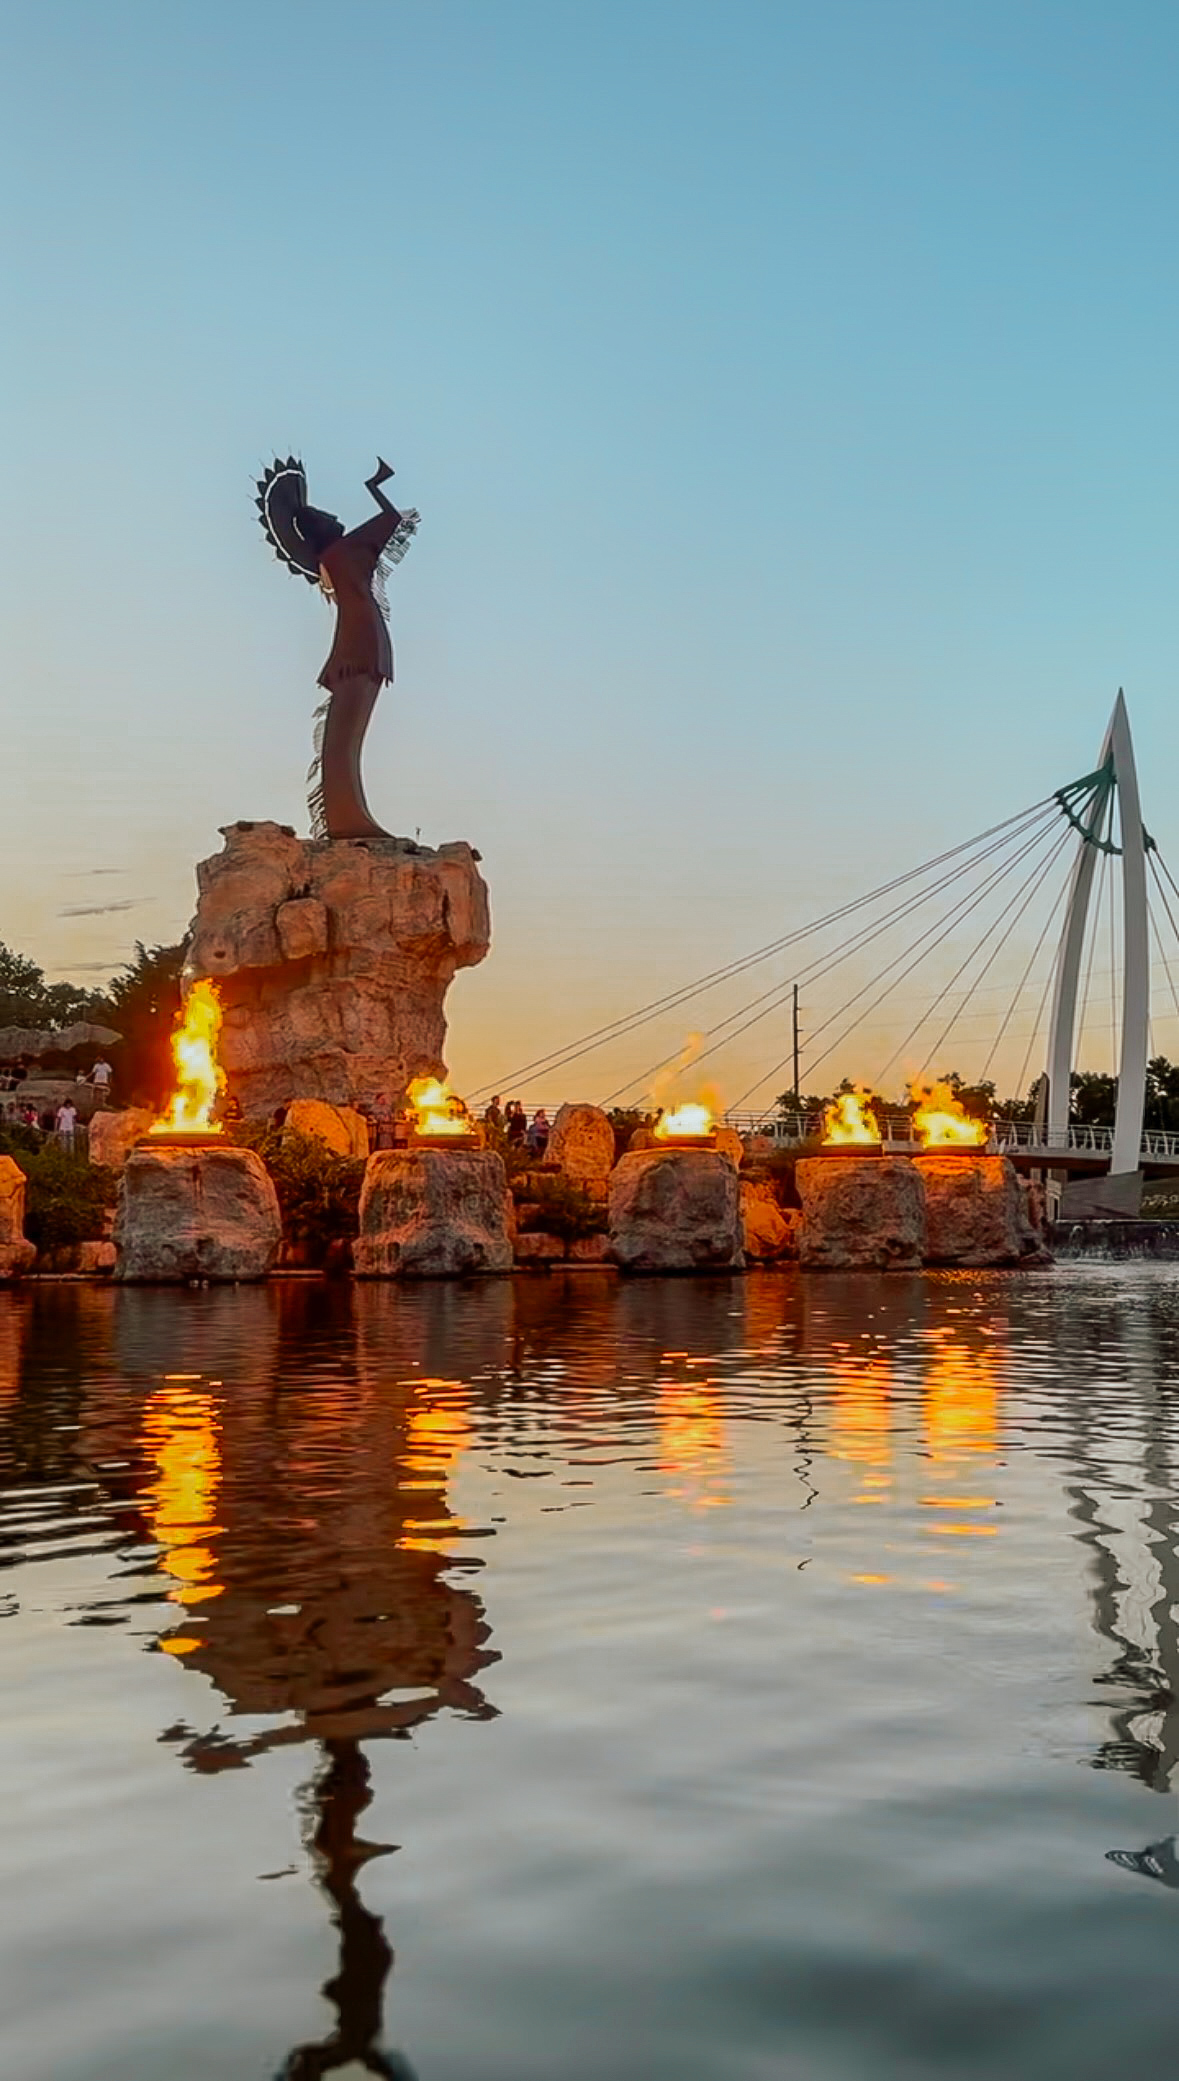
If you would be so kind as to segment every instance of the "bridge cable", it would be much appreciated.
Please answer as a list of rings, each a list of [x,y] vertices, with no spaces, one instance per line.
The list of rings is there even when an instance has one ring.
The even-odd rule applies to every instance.
[[[932,940],[928,929],[911,942],[889,963],[831,1014],[810,1037],[816,1039],[856,1004],[878,982],[910,954],[915,956],[872,1002],[865,1011],[844,1028],[820,1055],[808,1061],[808,1072],[812,1072],[843,1044],[863,1018],[867,1018],[948,935],[963,918],[969,915],[1030,852],[1043,843],[1046,833],[1041,831],[1034,834],[1011,859],[993,872],[973,896],[959,899],[944,922]],[[751,1094],[783,1068],[789,1057],[785,1057],[759,1076],[730,1110],[739,1110]]]
[[[980,1081],[984,1081],[997,1051],[1004,1039],[1011,1020],[1050,930],[1067,893],[1068,884],[1067,879],[1052,905],[1002,1021],[982,1066]],[[1022,1088],[1023,1071],[1019,1081]]]
[[[1043,862],[1036,865],[998,915],[934,1001],[879,1072],[881,1080],[943,1000],[1006,917],[1011,919],[963,999],[926,1055],[918,1073],[922,1078],[946,1042],[949,1035],[972,1001],[979,987],[1057,862],[1069,836],[1066,829]]]
[[[1050,796],[951,849],[833,910],[809,924],[792,930],[774,941],[593,1030],[569,1043],[551,1050],[498,1079],[498,1087],[530,1077],[532,1072],[559,1067],[589,1051],[591,1046],[622,1035],[661,1013],[686,1001],[850,915],[954,859],[971,852],[1002,833],[1015,837],[1017,827],[1024,827],[1047,811],[1060,813],[1056,796]],[[497,1087],[489,1082],[478,1086],[471,1095],[475,1098]]]
[[[966,873],[972,872],[991,854],[1004,849],[1000,847],[990,847],[987,854],[948,875],[937,885],[912,897],[881,920],[861,930],[852,940],[812,963],[810,971],[806,971],[734,1011],[702,1037],[707,1040],[757,1005],[763,1005],[766,997],[773,997],[780,1003],[792,989],[794,981],[814,980],[817,974],[826,975],[832,972],[854,953],[880,936],[890,925],[920,909],[929,897]],[[692,1057],[691,1066],[694,1070],[700,1063],[742,1035],[777,1008],[775,1003],[769,1003],[764,1009],[755,1011],[754,1015],[708,1048]],[[976,901],[1008,873],[1029,851],[1043,842],[1049,831],[1054,825],[1055,819],[1050,817],[1024,844],[1020,852],[993,872]],[[641,1084],[678,1059],[678,1054],[673,1054],[627,1080],[616,1092],[610,1094],[605,1103],[610,1103],[635,1086]],[[959,897],[954,908],[959,911],[963,904],[967,904],[967,914],[974,905],[967,903],[967,896]],[[857,1001],[853,995],[831,1018],[837,1018],[848,1005]],[[863,988],[868,990],[886,969],[878,972]],[[816,1034],[825,1030],[825,1026],[817,1029]],[[906,948],[897,959],[902,959]],[[831,1024],[830,1018],[824,1025]]]
[[[1078,1054],[1084,1030],[1090,999],[1090,993],[1100,929],[1101,906],[1105,898],[1107,880],[1112,872],[1110,865],[1111,854],[1103,852],[1098,884],[1097,901],[1094,909],[1089,938],[1088,958],[1079,1014],[1075,1031],[1075,1043]],[[1115,988],[1115,979],[1111,973],[1110,981],[1111,991]],[[1110,821],[1112,825],[1112,799]]]
[[[925,890],[912,895],[882,918],[859,928],[848,940],[818,956],[802,970],[730,1012],[700,1037],[707,1041],[760,1005],[766,1008],[709,1049],[692,1057],[691,1068],[758,1022],[789,996],[795,984],[801,985],[829,975],[862,948],[881,936],[891,925],[917,912],[925,902],[965,875],[973,872],[988,858],[1004,849],[1010,838],[994,846],[974,860],[956,868]],[[642,1085],[679,1060],[682,1051],[678,1049],[630,1077],[603,1101],[608,1106],[633,1088]],[[1049,815],[1033,843],[1040,843],[1056,820]]]

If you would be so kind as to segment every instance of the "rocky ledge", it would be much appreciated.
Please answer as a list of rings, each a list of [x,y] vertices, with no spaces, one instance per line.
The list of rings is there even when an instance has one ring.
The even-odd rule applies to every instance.
[[[231,1088],[249,1114],[270,1111],[301,1096],[345,1107],[387,1089],[395,1100],[415,1075],[444,1075],[445,994],[457,970],[481,962],[491,945],[488,894],[473,849],[463,841],[431,850],[403,840],[301,841],[286,825],[240,822],[223,829],[224,850],[197,867],[199,899],[187,956],[191,973],[216,980],[226,1009],[220,1049]]]

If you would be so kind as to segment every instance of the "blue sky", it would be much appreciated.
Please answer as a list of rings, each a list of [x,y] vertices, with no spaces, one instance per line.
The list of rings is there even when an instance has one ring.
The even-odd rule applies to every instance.
[[[375,453],[387,455],[424,528],[394,582],[397,684],[382,697],[366,755],[370,801],[391,829],[477,844],[493,891],[496,951],[453,991],[451,1069],[472,1085],[1014,812],[1092,764],[1116,686],[1125,684],[1142,759],[1146,816],[1167,854],[1178,855],[1175,552],[1179,14],[1158,5],[669,4],[261,0],[188,9],[42,2],[5,22],[5,282],[1,936],[62,973],[120,961],[134,937],[177,937],[193,906],[192,866],[238,816],[305,822],[302,784],[328,611],[269,558],[254,520],[250,477],[275,448],[303,453],[316,501],[359,520]],[[734,1089],[783,1051],[775,1028],[717,1068]],[[60,914],[110,901],[134,907],[88,918]]]

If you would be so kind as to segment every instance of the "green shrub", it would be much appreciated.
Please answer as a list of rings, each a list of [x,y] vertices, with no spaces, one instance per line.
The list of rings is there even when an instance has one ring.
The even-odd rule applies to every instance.
[[[117,1181],[108,1170],[90,1165],[84,1156],[67,1152],[57,1140],[36,1137],[33,1131],[15,1125],[0,1132],[0,1153],[11,1155],[27,1178],[25,1233],[40,1251],[53,1251],[105,1236],[107,1211],[117,1197]]]
[[[313,1265],[325,1262],[332,1244],[355,1239],[359,1229],[358,1205],[365,1169],[365,1161],[336,1154],[316,1137],[270,1123],[242,1122],[232,1130],[236,1144],[252,1148],[260,1156],[273,1180],[282,1215],[286,1243],[304,1247]]]
[[[527,1203],[534,1209],[522,1225],[525,1232],[542,1231],[572,1241],[606,1232],[608,1224],[604,1207],[592,1200],[582,1188],[566,1178],[555,1175],[551,1177],[537,1177],[527,1188]]]

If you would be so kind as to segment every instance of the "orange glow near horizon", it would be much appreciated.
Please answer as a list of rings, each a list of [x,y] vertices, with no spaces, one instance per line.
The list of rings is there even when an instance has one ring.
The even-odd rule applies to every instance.
[[[220,1134],[222,1127],[211,1120],[212,1108],[227,1080],[217,1058],[217,1045],[224,1013],[217,988],[209,979],[195,982],[186,997],[171,1043],[178,1085],[164,1115],[152,1124],[149,1134],[186,1132]]]

